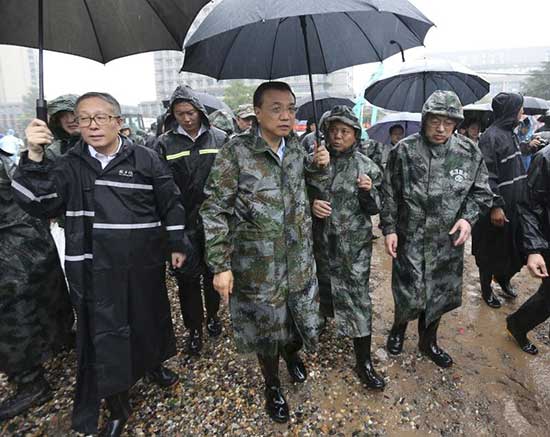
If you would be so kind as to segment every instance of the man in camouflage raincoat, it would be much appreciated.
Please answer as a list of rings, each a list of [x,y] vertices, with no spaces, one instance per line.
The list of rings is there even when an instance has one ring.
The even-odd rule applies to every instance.
[[[9,155],[15,151],[6,151],[0,146],[0,332],[0,372],[7,374],[8,378],[16,387],[15,395],[0,403],[0,421],[18,415],[33,406],[40,405],[52,398],[52,391],[44,375],[43,363],[56,354],[62,348],[70,344],[73,313],[63,273],[53,239],[50,234],[47,221],[31,217],[16,204],[11,189],[11,180],[16,167]]]
[[[214,275],[214,285],[226,301],[231,293],[230,307],[237,350],[242,353],[251,352],[257,353],[266,385],[266,408],[274,421],[285,422],[289,419],[288,405],[281,392],[278,371],[279,355],[284,357],[291,377],[298,382],[306,381],[306,369],[298,353],[303,344],[309,349],[313,349],[317,342],[319,322],[319,308],[318,287],[312,250],[310,205],[306,191],[306,181],[313,184],[317,178],[320,191],[327,176],[321,168],[329,163],[329,154],[323,146],[309,159],[292,130],[295,119],[295,97],[288,84],[280,82],[265,82],[254,93],[254,105],[258,122],[258,128],[237,136],[222,147],[213,165],[205,191],[208,197],[201,208],[206,240],[206,261]]]
[[[388,351],[395,355],[402,351],[405,330],[409,321],[419,318],[419,349],[439,366],[448,367],[452,365],[452,358],[437,346],[436,335],[441,316],[461,305],[463,262],[463,246],[479,216],[491,207],[492,195],[488,183],[488,172],[479,149],[469,140],[454,133],[457,123],[464,119],[462,106],[455,93],[447,91],[436,91],[428,98],[423,107],[421,132],[407,137],[391,150],[385,172],[381,191],[382,195],[381,227],[386,239],[386,249],[393,258],[392,287],[395,304],[395,320],[388,339]]]
[[[312,207],[314,218],[314,244],[320,290],[322,316],[335,318],[338,334],[353,338],[356,357],[356,370],[360,378],[370,388],[384,388],[385,382],[374,370],[371,360],[371,325],[372,311],[369,289],[370,263],[372,252],[372,225],[370,216],[378,213],[380,204],[377,186],[381,182],[382,174],[377,165],[359,151],[361,130],[359,122],[351,109],[346,106],[336,106],[330,112],[321,128],[328,141],[328,149],[331,155],[328,200],[314,199]]]

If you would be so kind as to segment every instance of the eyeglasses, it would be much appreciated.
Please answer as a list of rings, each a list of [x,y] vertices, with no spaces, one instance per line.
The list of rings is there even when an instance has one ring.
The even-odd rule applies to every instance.
[[[455,125],[456,127],[456,122],[451,119],[447,118],[443,118],[431,117],[427,120],[427,124],[431,127],[435,128],[440,126],[441,124],[445,129],[454,128]]]
[[[76,117],[75,120],[80,128],[89,128],[94,120],[97,126],[103,126],[108,124],[113,119],[117,119],[121,117],[117,115],[114,116],[107,114],[100,113],[95,115],[91,117]]]

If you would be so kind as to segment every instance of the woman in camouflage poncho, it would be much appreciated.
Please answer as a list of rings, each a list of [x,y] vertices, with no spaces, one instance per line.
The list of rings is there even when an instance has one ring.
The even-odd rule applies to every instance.
[[[345,106],[336,106],[331,111],[321,128],[325,130],[325,135],[329,140],[328,148],[331,155],[330,180],[328,190],[330,202],[318,198],[313,200],[315,254],[318,270],[322,315],[326,317],[335,317],[338,334],[353,338],[356,357],[356,370],[361,380],[370,388],[382,389],[386,383],[374,370],[371,360],[371,321],[372,311],[369,290],[370,263],[372,251],[372,225],[370,216],[379,213],[379,198],[376,186],[381,180],[381,172],[376,164],[359,151],[359,145],[361,129],[358,120],[351,110]]]

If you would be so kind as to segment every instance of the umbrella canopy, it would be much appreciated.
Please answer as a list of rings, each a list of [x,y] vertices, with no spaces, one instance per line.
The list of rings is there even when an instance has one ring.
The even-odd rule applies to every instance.
[[[231,115],[232,118],[234,118],[233,112],[228,105],[216,97],[210,94],[203,92],[193,91],[199,100],[205,107],[209,115],[210,114],[218,110],[221,110]]]
[[[316,94],[316,104],[318,112],[321,114],[332,109],[335,105],[344,105],[353,108],[354,102],[350,99],[346,97],[331,96],[328,92],[321,92]],[[312,101],[311,97],[298,100],[297,105],[299,108],[296,114],[296,118],[300,120],[308,120],[314,118]]]
[[[369,128],[367,131],[369,138],[382,143],[387,144],[391,144],[389,129],[396,124],[402,126],[405,132],[404,137],[411,135],[420,131],[421,125],[421,113],[416,113],[402,112],[387,115],[378,122]]]
[[[425,101],[435,90],[445,90],[454,91],[464,105],[478,101],[489,92],[490,83],[467,67],[452,61],[428,59],[417,60],[404,62],[396,69],[385,73],[365,90],[365,98],[373,105],[387,109],[398,111],[405,111],[420,112]]]
[[[252,0],[223,0],[213,9],[186,43],[186,55],[182,70],[204,74],[219,79],[255,78],[268,80],[303,74],[326,74],[352,65],[380,61],[400,51],[399,46],[389,42],[396,39],[405,49],[421,45],[427,32],[433,24],[422,13],[406,0],[381,1],[377,0],[341,0],[337,2],[330,0],[281,0],[272,2]],[[307,64],[305,40],[310,54],[311,66]],[[303,29],[306,35],[304,40]]]
[[[479,103],[477,104],[471,104],[464,106],[463,110],[465,119],[463,125],[467,125],[474,120],[479,122],[481,131],[484,131],[487,127],[491,125],[494,120],[493,112],[492,108],[491,103]]]
[[[549,103],[545,100],[536,97],[524,96],[524,104],[523,106],[525,115],[534,115],[545,114],[550,108]]]
[[[313,105],[314,119],[319,119],[315,101],[312,74],[326,74],[353,65],[383,60],[401,50],[422,45],[426,34],[433,24],[422,13],[406,0],[340,0],[336,2],[332,0],[279,0],[274,2],[251,0],[224,0],[211,11],[185,45],[186,53],[182,70],[203,74],[219,79],[257,78],[270,80],[290,76],[308,74]]]
[[[42,49],[77,55],[103,63],[128,55],[157,50],[181,50],[189,27],[200,10],[210,0],[45,0],[2,0],[1,8],[4,19],[0,28],[0,44],[15,45],[40,49],[39,62],[39,96],[41,112],[40,116],[45,118],[45,102],[43,98],[43,72]]]
[[[191,24],[202,7],[210,1],[206,0],[100,0],[89,1],[81,0],[44,0],[43,5],[43,49],[76,55],[104,63],[129,55],[156,50],[182,50],[185,37]],[[6,18],[0,27],[0,44],[39,48],[39,2],[35,0],[2,0],[2,16]]]

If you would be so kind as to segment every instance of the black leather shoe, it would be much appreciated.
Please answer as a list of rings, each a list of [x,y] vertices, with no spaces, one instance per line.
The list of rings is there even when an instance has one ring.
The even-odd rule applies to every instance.
[[[147,376],[148,380],[155,383],[161,387],[169,387],[177,383],[179,379],[178,375],[174,372],[166,367],[160,366],[152,371],[148,372]]]
[[[105,428],[100,431],[99,435],[101,437],[119,437],[121,436],[127,421],[127,419],[115,419],[113,420],[109,420],[106,425]]]
[[[5,420],[16,416],[26,411],[32,407],[40,406],[52,399],[52,391],[47,381],[42,378],[41,380],[28,384],[20,385],[17,389],[17,391],[14,396],[7,399],[0,404],[0,420]]]
[[[222,325],[218,317],[212,317],[207,319],[207,330],[209,334],[210,337],[218,337],[222,332]]]
[[[389,353],[393,355],[398,355],[402,352],[404,343],[405,332],[407,327],[407,323],[400,325],[393,325],[390,331],[387,341],[386,346]]]
[[[200,330],[195,329],[190,331],[188,339],[187,347],[189,355],[198,355],[202,349],[203,344],[202,341],[202,335]]]
[[[483,299],[489,307],[494,308],[496,309],[501,308],[501,304],[500,300],[496,297],[494,293],[491,290],[490,294],[486,293],[482,294]]]
[[[288,422],[289,418],[289,408],[286,400],[284,396],[281,391],[281,388],[276,386],[272,386],[270,387],[266,387],[265,391],[266,405],[266,410],[271,419],[278,423],[284,423]]]
[[[513,299],[517,298],[518,295],[515,289],[514,289],[509,281],[504,281],[506,282],[499,282],[499,284],[501,288],[503,297],[507,299]]]
[[[296,354],[286,362],[288,371],[291,378],[294,382],[299,383],[304,383],[307,378],[307,371],[305,365],[300,357]]]
[[[530,342],[525,333],[520,332],[513,321],[509,315],[506,319],[507,329],[523,351],[532,355],[538,354],[538,349],[535,345]]]
[[[379,375],[378,375],[370,361],[365,362],[360,365],[356,365],[355,369],[357,374],[359,378],[368,388],[373,389],[377,389],[382,390],[385,386],[385,382],[383,378]]]

